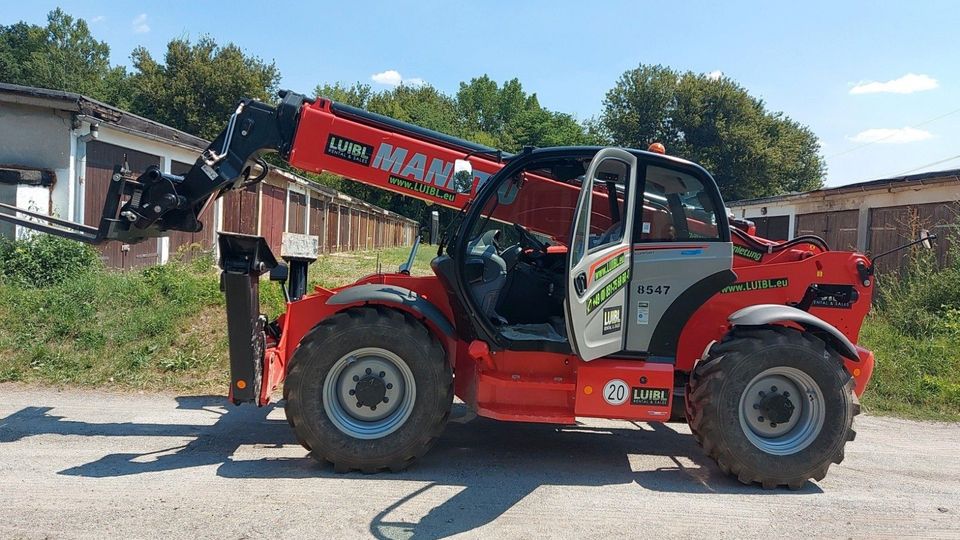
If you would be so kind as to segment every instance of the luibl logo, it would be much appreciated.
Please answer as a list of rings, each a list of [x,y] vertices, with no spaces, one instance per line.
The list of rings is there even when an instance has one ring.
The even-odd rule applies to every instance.
[[[328,138],[327,145],[325,149],[325,153],[332,156],[364,165],[369,165],[373,150],[372,146],[348,139],[331,133]]]

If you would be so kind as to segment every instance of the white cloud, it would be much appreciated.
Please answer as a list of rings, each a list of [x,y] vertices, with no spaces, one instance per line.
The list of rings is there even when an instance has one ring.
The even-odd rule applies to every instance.
[[[425,81],[421,78],[417,77],[404,78],[397,70],[387,70],[382,72],[373,74],[370,79],[376,83],[389,86],[397,86],[401,85],[417,87],[425,85]]]
[[[90,20],[91,23],[97,23],[105,20],[107,18],[106,17],[102,15],[93,16]]]
[[[147,23],[147,16],[144,12],[132,19],[132,28],[134,33],[146,33],[150,31],[150,27]]]
[[[928,75],[908,73],[902,77],[883,82],[869,81],[863,81],[857,84],[850,89],[849,93],[853,95],[876,93],[885,93],[906,94],[939,88],[938,81]]]
[[[714,70],[706,74],[706,77],[711,80],[717,80],[721,79],[724,75],[723,71],[718,70]]]
[[[865,130],[848,139],[854,142],[863,143],[901,144],[926,140],[932,138],[934,135],[927,131],[910,127],[902,128],[875,128]]]

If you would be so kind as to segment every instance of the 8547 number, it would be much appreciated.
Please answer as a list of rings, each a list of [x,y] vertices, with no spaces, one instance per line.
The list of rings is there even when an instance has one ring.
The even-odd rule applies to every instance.
[[[670,287],[669,285],[638,285],[638,294],[651,295],[665,295],[669,293]]]

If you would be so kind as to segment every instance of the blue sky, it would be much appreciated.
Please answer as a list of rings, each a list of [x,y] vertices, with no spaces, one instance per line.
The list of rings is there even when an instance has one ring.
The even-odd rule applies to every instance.
[[[723,72],[766,101],[767,106],[811,127],[821,140],[828,165],[828,186],[929,170],[960,168],[960,43],[955,26],[960,19],[960,2],[941,1],[885,2],[574,2],[550,1],[465,3],[435,1],[409,2],[236,2],[118,1],[51,2],[36,0],[6,4],[0,15],[0,25],[22,20],[43,25],[46,13],[58,5],[89,22],[96,37],[110,43],[114,63],[128,64],[131,50],[141,44],[161,58],[169,38],[210,34],[220,42],[232,41],[259,57],[276,62],[283,75],[282,86],[308,94],[319,82],[367,82],[378,88],[390,87],[373,81],[396,82],[394,71],[407,81],[423,80],[446,92],[455,93],[458,82],[485,73],[499,81],[518,77],[529,92],[536,92],[543,105],[584,119],[600,114],[604,95],[623,72],[645,62],[704,73]]]

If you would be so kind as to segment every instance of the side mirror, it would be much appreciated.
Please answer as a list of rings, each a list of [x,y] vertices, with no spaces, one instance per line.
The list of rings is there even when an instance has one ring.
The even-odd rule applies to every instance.
[[[470,194],[472,190],[474,177],[473,172],[472,165],[469,160],[461,159],[457,159],[454,164],[453,183],[454,190],[458,193],[465,194]]]
[[[932,240],[935,240],[938,236],[930,234],[928,230],[922,229],[919,234],[919,239],[922,246],[927,249],[932,249]]]

